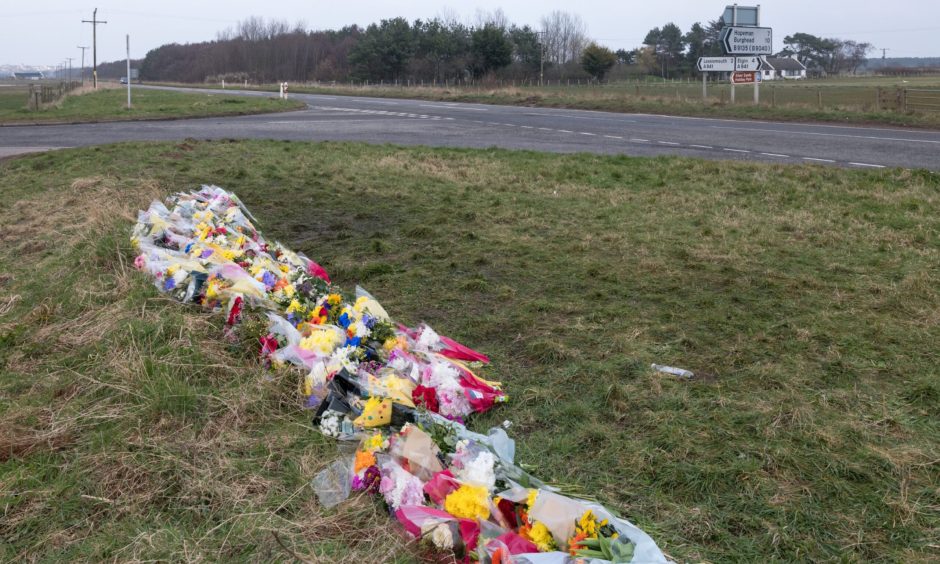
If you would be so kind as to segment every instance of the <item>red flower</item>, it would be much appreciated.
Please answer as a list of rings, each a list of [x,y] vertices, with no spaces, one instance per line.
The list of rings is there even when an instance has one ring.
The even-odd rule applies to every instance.
[[[435,389],[418,385],[412,392],[412,398],[416,406],[425,406],[430,412],[439,413],[439,404]]]
[[[232,326],[239,320],[242,309],[242,300],[241,296],[237,296],[234,300],[231,307],[227,320],[227,325]]]
[[[276,338],[272,335],[266,335],[268,336],[263,336],[259,339],[261,346],[261,356],[266,357],[277,350],[279,344]]]

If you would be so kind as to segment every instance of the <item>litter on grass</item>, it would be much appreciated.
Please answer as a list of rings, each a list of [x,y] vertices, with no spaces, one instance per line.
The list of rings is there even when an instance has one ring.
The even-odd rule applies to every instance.
[[[263,359],[275,367],[297,367],[307,408],[313,410],[313,425],[323,434],[358,444],[354,454],[336,461],[312,479],[314,489],[325,508],[341,503],[353,491],[376,495],[408,533],[467,562],[473,558],[484,563],[667,562],[653,540],[644,532],[597,503],[567,497],[527,473],[514,462],[515,444],[503,428],[493,428],[485,435],[467,430],[466,419],[508,400],[500,383],[483,377],[489,357],[438,333],[426,324],[410,328],[394,322],[377,300],[360,287],[350,294],[332,283],[326,271],[316,262],[260,235],[250,212],[234,194],[215,186],[204,186],[199,191],[179,193],[140,212],[131,239],[138,253],[134,266],[151,276],[158,288],[178,300],[223,312],[229,332],[248,316],[265,319],[268,331],[258,339]]]

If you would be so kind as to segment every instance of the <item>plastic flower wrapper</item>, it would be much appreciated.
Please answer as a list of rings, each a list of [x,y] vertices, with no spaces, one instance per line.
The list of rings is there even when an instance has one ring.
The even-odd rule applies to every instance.
[[[443,510],[421,505],[408,506],[404,505],[395,511],[395,516],[410,534],[416,538],[420,538],[423,531],[432,531],[434,527],[442,523],[456,523],[460,538],[467,551],[472,551],[476,549],[481,529],[480,523],[471,519],[459,519]],[[452,537],[453,537],[453,529],[451,529]]]
[[[395,443],[390,447],[389,452],[399,460],[406,464],[408,469],[424,482],[430,480],[434,475],[444,469],[440,459],[441,453],[438,446],[427,433],[420,428],[409,423],[402,428]]]

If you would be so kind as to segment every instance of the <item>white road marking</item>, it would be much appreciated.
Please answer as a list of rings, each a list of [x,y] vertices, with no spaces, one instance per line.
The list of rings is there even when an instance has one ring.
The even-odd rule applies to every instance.
[[[656,143],[664,145],[676,146],[680,145],[680,143],[664,141],[659,141]]]
[[[567,133],[574,133],[573,131],[569,130],[559,129],[558,132]]]
[[[735,149],[729,148],[723,148],[722,150],[730,152],[745,153],[749,153],[752,151],[746,150]]]
[[[520,127],[526,129],[534,129],[534,127],[532,126],[521,125]]]
[[[579,132],[579,134],[589,136],[596,136],[596,134],[588,132]]]
[[[886,137],[871,135],[862,135],[844,134],[796,131],[740,127],[718,126],[712,125],[711,128],[762,132],[783,133],[791,133],[801,135],[831,137],[848,138],[887,141],[891,141],[917,143],[940,144],[940,140],[917,139],[894,137]]]
[[[704,145],[690,144],[692,145],[688,145],[691,147],[703,149],[712,149],[715,147],[711,146]]]
[[[539,130],[549,131],[553,131],[553,129],[544,127],[538,127]]]
[[[762,152],[761,155],[780,158],[790,158],[788,155],[771,153]]]
[[[850,165],[862,167],[879,168],[887,168],[883,165],[871,164],[867,163],[851,162],[847,163]]]
[[[815,158],[809,157],[803,157],[803,160],[818,162],[834,163],[837,161],[830,159]]]
[[[623,138],[622,136],[604,135],[605,138],[613,139],[617,139],[622,140]]]
[[[454,109],[472,111],[489,111],[485,108],[464,107],[456,105],[448,105],[426,104],[420,104],[419,107],[426,107],[442,109]]]
[[[503,123],[500,125],[511,127],[515,127],[515,124],[507,123]]]
[[[631,138],[630,141],[633,142],[645,143],[649,143],[650,141],[646,139],[636,138]]]

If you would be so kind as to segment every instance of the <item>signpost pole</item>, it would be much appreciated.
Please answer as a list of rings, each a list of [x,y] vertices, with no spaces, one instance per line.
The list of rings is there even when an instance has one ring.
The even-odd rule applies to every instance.
[[[732,105],[735,104],[735,85],[733,81],[732,81],[731,85],[730,94],[730,101]]]
[[[702,90],[703,102],[707,102],[707,73],[703,72],[702,75]]]
[[[131,103],[131,73],[130,60],[129,37],[129,33],[126,37],[126,50],[127,60],[126,64],[127,72],[127,108],[130,109],[132,104]]]
[[[754,85],[754,101],[755,105],[759,106],[760,101],[759,103],[760,98],[759,93],[760,85],[760,81],[755,80]]]

